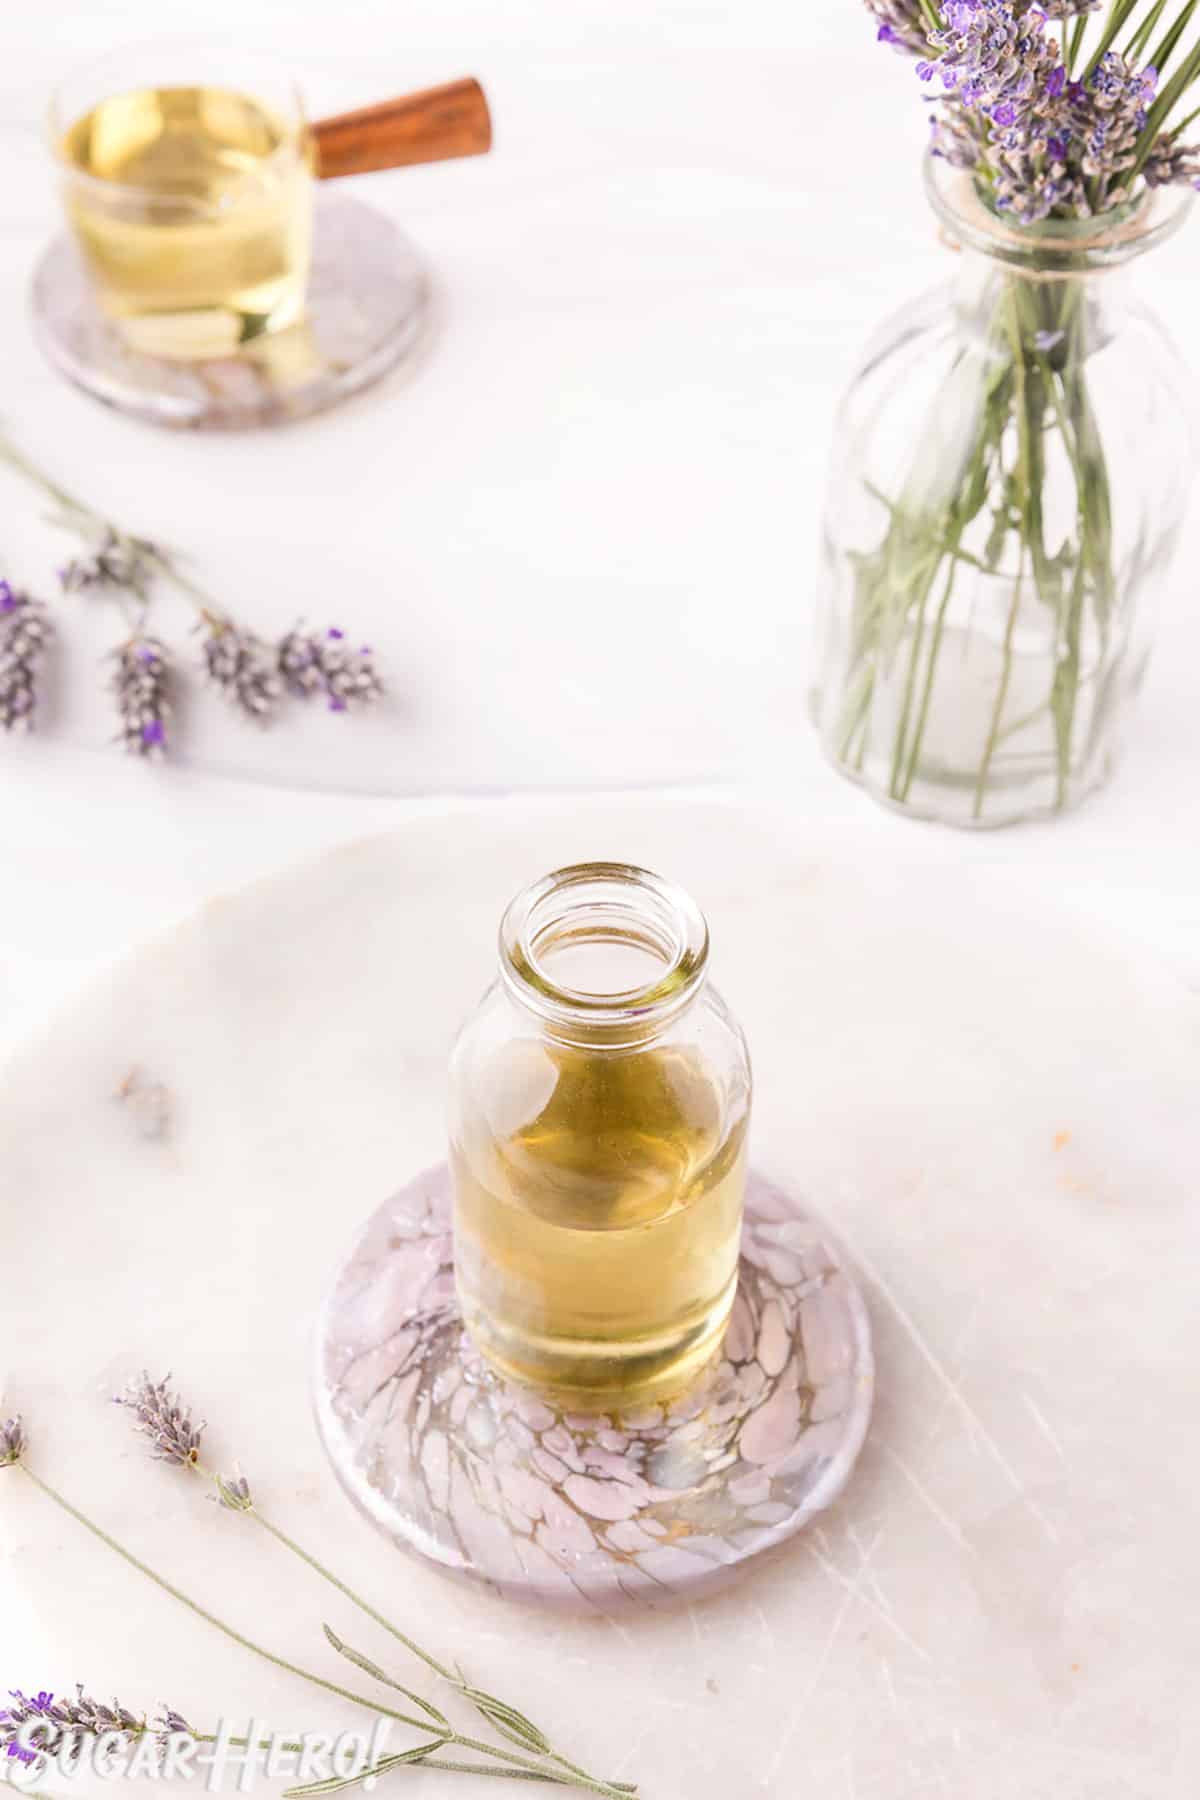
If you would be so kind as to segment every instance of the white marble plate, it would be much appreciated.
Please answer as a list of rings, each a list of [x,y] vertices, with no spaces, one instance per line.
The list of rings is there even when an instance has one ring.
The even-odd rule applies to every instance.
[[[641,1782],[645,1800],[820,1794],[866,1800],[1191,1800],[1200,1753],[1195,1421],[1200,1394],[1197,1070],[1200,1006],[1141,956],[1089,937],[1049,894],[1023,899],[962,846],[914,832],[911,860],[842,861],[834,846],[784,847],[775,829],[707,806],[572,803],[569,808],[506,805],[419,823],[213,905],[112,973],[15,1060],[0,1083],[0,1366],[29,1422],[35,1466],[206,1604],[335,1680],[344,1668],[320,1638],[322,1618],[415,1686],[423,1672],[244,1520],[209,1503],[181,1472],[151,1464],[103,1395],[140,1364],[172,1369],[208,1420],[211,1460],[242,1465],[264,1507],[428,1645],[528,1711],[586,1765]],[[711,916],[716,978],[748,1030],[758,1073],[755,1160],[800,1183],[855,1255],[873,1317],[877,1368],[875,1419],[854,1479],[837,1505],[774,1557],[711,1600],[627,1616],[547,1617],[395,1554],[350,1507],[326,1468],[309,1412],[309,1348],[316,1309],[365,1218],[407,1173],[441,1157],[443,1061],[455,1026],[489,976],[500,906],[533,873],[591,854],[650,862],[693,888]],[[137,1709],[168,1700],[199,1723],[252,1713],[288,1730],[345,1727],[346,1707],[237,1652],[123,1567],[11,1471],[0,1471],[0,1639],[6,1686],[60,1689],[78,1680]],[[405,1795],[444,1794],[447,1777],[411,1771]]]

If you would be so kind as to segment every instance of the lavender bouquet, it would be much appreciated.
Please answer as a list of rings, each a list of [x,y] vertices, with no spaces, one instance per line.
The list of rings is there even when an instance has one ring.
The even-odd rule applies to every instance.
[[[842,412],[826,523],[821,658],[813,712],[830,758],[887,803],[954,823],[991,825],[1066,809],[1105,778],[1148,652],[1147,595],[1159,585],[1178,531],[1195,452],[1188,379],[1153,318],[1126,303],[1123,268],[1180,224],[1200,177],[1200,149],[1189,143],[1186,98],[1200,74],[1200,47],[1190,30],[1199,0],[1007,0],[867,0],[881,42],[909,61],[915,90],[931,107],[928,189],[945,237],[962,252],[956,283],[901,313],[873,348]]]

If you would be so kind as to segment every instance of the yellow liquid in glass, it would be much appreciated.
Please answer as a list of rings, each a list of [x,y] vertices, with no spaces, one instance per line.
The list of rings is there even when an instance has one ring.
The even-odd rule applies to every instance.
[[[500,1082],[499,1110],[528,1121],[482,1147],[452,1144],[456,1205],[456,1269],[463,1314],[478,1345],[502,1372],[588,1407],[616,1408],[678,1392],[717,1350],[735,1293],[745,1169],[745,1120],[728,1130],[716,1086],[690,1053],[669,1048],[606,1054],[562,1046],[513,1045]]]
[[[68,213],[91,268],[102,306],[134,348],[152,355],[190,359],[234,354],[240,344],[291,325],[301,317],[311,249],[311,156],[306,135],[289,130],[259,101],[235,92],[209,88],[144,89],[108,98],[72,126],[62,141]]]

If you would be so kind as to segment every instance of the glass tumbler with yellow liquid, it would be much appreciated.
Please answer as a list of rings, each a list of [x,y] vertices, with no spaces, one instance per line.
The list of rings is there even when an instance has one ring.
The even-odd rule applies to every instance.
[[[494,1368],[582,1409],[618,1410],[680,1392],[716,1353],[723,1338],[736,1288],[751,1097],[750,1065],[742,1033],[708,982],[708,932],[702,915],[685,893],[643,868],[597,862],[564,869],[535,884],[511,903],[500,931],[500,975],[459,1037],[452,1059],[450,1136],[457,1286],[467,1329]]]
[[[269,66],[231,54],[183,48],[123,53],[99,61],[62,86],[52,102],[50,125],[67,213],[89,270],[100,306],[132,350],[154,357],[192,361],[233,355],[243,344],[294,325],[303,315],[312,239],[313,160],[309,133],[298,93]]]

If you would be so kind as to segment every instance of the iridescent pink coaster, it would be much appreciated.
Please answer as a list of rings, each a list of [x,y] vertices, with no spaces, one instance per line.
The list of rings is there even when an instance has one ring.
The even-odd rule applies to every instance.
[[[173,361],[133,351],[98,309],[81,256],[69,235],[56,239],[43,254],[33,277],[31,300],[35,336],[47,359],[75,384],[118,411],[170,428],[230,429],[281,424],[320,412],[375,382],[425,343],[431,321],[430,284],[423,259],[391,219],[357,200],[319,190],[315,199],[313,256],[304,322],[276,336],[253,340],[237,354],[199,361]]]
[[[738,1295],[721,1359],[679,1400],[613,1417],[561,1413],[528,1391],[505,1384],[484,1365],[463,1329],[454,1291],[448,1170],[442,1165],[419,1178],[373,1215],[324,1308],[318,1327],[316,1401],[319,1429],[335,1470],[353,1501],[392,1539],[456,1573],[473,1575],[514,1596],[569,1605],[661,1597],[715,1585],[747,1559],[780,1543],[833,1501],[848,1478],[865,1436],[873,1394],[873,1366],[867,1310],[837,1245],[822,1226],[788,1194],[755,1173],[749,1184]]]

